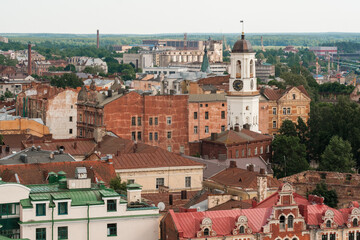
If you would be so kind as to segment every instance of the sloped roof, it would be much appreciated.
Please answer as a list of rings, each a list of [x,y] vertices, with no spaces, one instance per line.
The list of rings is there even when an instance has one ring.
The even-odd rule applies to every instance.
[[[213,223],[212,227],[218,236],[227,235],[232,235],[232,231],[235,227],[235,223],[239,216],[246,216],[248,220],[248,226],[252,229],[253,233],[261,232],[262,227],[267,221],[267,220],[271,214],[272,210],[271,208],[260,208],[256,209],[242,209],[224,210],[201,212],[196,212],[176,213],[172,210],[169,211],[176,225],[178,232],[185,238],[195,238],[197,233],[200,229],[200,224],[204,218],[210,218]]]
[[[205,138],[202,140],[205,141],[214,142],[226,144],[243,143],[245,143],[249,141],[264,140],[271,140],[272,138],[273,137],[254,132],[243,128],[241,131],[237,132],[232,130],[228,130],[221,133],[218,133],[215,139],[216,140],[211,140],[211,137]]]
[[[303,94],[310,98],[309,94],[308,93],[304,87],[305,86],[301,85],[299,86],[294,86],[290,87],[285,90],[281,89],[278,89],[264,88],[261,93],[269,100],[278,100],[292,89],[295,88],[299,89]]]
[[[224,203],[209,209],[209,211],[225,210],[238,209],[250,209],[252,206],[251,200],[245,200],[239,201],[241,200],[234,200],[232,199]]]
[[[188,100],[190,102],[207,102],[224,101],[225,103],[226,99],[226,94],[190,94]]]
[[[43,184],[48,183],[48,172],[56,172],[62,171],[66,172],[68,178],[75,178],[75,169],[78,167],[85,167],[87,171],[88,178],[92,178],[92,182],[103,181],[108,184],[112,178],[116,177],[114,166],[110,164],[100,161],[82,161],[80,162],[61,162],[51,163],[31,164],[9,165],[0,165],[0,177],[6,182],[17,182],[16,175],[18,176],[20,183],[25,185],[32,184]]]
[[[257,205],[256,208],[265,208],[275,206],[279,199],[279,192],[275,192],[277,193],[274,193],[264,200]],[[308,200],[300,195],[296,193],[293,193],[294,201],[299,205],[308,205],[310,204]]]
[[[323,219],[322,218],[327,210],[332,210],[334,213],[334,221],[340,226],[347,223],[347,215],[349,214],[344,214],[340,211],[330,207],[324,204],[316,204],[314,205],[310,205],[306,206],[307,208],[307,214],[305,214],[305,221],[306,219],[308,225],[319,225],[323,223]]]
[[[238,168],[228,168],[211,177],[208,179],[210,180],[226,186],[241,187],[239,188],[248,189],[257,189],[257,177],[262,175],[259,173],[242,169]],[[267,184],[269,188],[276,188],[280,186],[282,182],[276,179],[269,176],[267,176]]]
[[[113,159],[115,169],[126,169],[147,168],[171,167],[184,166],[203,166],[203,164],[198,163],[174,153],[169,152],[163,149],[157,148],[156,151],[143,153],[120,154],[120,156],[115,156]]]

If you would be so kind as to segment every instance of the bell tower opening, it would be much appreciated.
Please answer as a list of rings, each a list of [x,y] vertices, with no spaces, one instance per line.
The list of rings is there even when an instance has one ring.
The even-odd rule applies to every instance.
[[[250,77],[253,78],[254,76],[254,61],[252,58],[250,61]]]
[[[241,78],[241,69],[242,71],[241,67],[242,69],[241,63],[240,59],[239,61],[238,59],[236,66],[236,78]]]

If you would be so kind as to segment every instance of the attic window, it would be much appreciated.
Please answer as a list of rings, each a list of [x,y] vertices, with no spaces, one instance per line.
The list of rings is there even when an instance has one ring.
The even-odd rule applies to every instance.
[[[330,228],[331,226],[331,221],[329,220],[327,220],[326,225],[327,228]]]
[[[292,96],[294,101],[296,98],[296,94],[293,94]]]
[[[242,182],[242,180],[243,179],[239,178],[239,182]]]
[[[353,221],[353,227],[357,227],[358,225],[358,219],[355,218]]]
[[[204,236],[209,236],[209,228],[205,228],[204,231]]]
[[[245,227],[243,226],[242,225],[239,229],[239,233],[241,234],[245,233]]]

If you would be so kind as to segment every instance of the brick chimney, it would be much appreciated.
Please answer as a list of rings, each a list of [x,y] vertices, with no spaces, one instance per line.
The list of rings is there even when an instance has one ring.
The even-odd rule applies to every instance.
[[[229,168],[237,168],[237,166],[236,161],[232,160],[231,159]]]
[[[31,43],[29,43],[28,46],[28,75],[31,75],[32,73],[32,65],[31,50]]]
[[[247,170],[251,172],[254,172],[254,165],[252,164],[250,164],[247,166]]]
[[[234,132],[235,131],[236,132],[240,132],[240,129],[239,124],[235,124]]]

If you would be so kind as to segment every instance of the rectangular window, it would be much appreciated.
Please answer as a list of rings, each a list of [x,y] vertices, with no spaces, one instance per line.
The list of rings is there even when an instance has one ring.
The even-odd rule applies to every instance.
[[[209,126],[205,126],[205,133],[209,133]]]
[[[205,119],[209,119],[209,112],[205,112]]]
[[[172,133],[173,132],[169,131],[167,133],[167,138],[170,139],[172,138]]]
[[[153,133],[151,131],[149,134],[149,140],[152,141],[153,139]]]
[[[152,125],[153,123],[153,118],[151,116],[149,119],[149,125]]]
[[[71,115],[69,118],[69,122],[72,122],[73,121],[73,117]]]
[[[194,119],[197,119],[198,117],[198,113],[196,112],[194,112]]]
[[[58,205],[58,215],[67,215],[68,213],[68,203],[66,202],[59,202]]]
[[[283,115],[286,115],[286,108],[283,108]]]
[[[108,212],[112,212],[117,211],[116,200],[107,200],[107,210]]]
[[[242,157],[245,157],[245,149],[242,149]]]
[[[334,234],[330,234],[330,240],[335,240],[336,239],[336,235]],[[360,232],[357,232],[356,235],[356,240],[360,240]],[[333,239],[331,239],[331,235],[335,235],[333,237]]]
[[[269,144],[266,148],[266,152],[269,153],[270,151],[270,146]]]
[[[68,238],[68,227],[64,226],[66,227],[58,227],[58,240],[67,240]]]
[[[349,240],[354,240],[354,233],[353,232],[349,232],[349,238],[348,236]]]
[[[257,147],[255,147],[254,154],[255,155],[257,155],[257,149],[258,151]]]
[[[138,126],[139,126],[143,125],[141,123],[141,117],[139,117],[137,118]]]
[[[287,108],[287,114],[290,115],[291,113],[291,108]]]
[[[82,122],[82,114],[79,114],[79,121]]]
[[[239,150],[236,150],[236,155],[235,155],[237,159],[239,156]]]
[[[251,148],[248,148],[248,156],[251,156]]]
[[[46,240],[46,228],[36,228],[36,240]]]
[[[171,125],[172,121],[171,117],[167,117],[167,125]]]
[[[157,141],[158,141],[158,132],[155,132],[154,135],[154,140]]]
[[[157,125],[158,125],[158,117],[155,117],[154,120],[154,124]]]
[[[331,233],[330,236],[330,240],[336,240],[336,234],[335,233]],[[358,232],[357,232],[357,235],[360,233]],[[357,237],[357,240],[359,239],[358,236]]]
[[[223,125],[222,124],[221,129],[222,132],[225,131],[225,126]]]
[[[263,154],[263,146],[261,146],[260,149],[260,154]]]
[[[200,104],[200,107],[203,107],[203,104]]]
[[[180,146],[180,154],[184,154],[184,146]]]
[[[191,186],[191,177],[185,177],[185,186],[186,188],[190,188]]]
[[[135,182],[135,180],[133,179],[128,179],[127,182],[127,184],[134,184]]]
[[[197,134],[198,132],[198,126],[194,126],[194,134]]]
[[[205,107],[208,107],[208,104],[205,104]]]
[[[137,132],[137,139],[140,141],[142,138],[142,133],[141,132]]]
[[[221,119],[225,119],[225,111],[221,111]]]
[[[272,108],[273,115],[276,115],[277,113],[277,112],[276,108]]]
[[[323,234],[322,236],[322,240],[328,240],[328,235],[327,234]]]
[[[107,224],[107,236],[117,236],[117,224],[115,223],[111,223],[113,224]]]
[[[273,128],[276,128],[277,126],[276,121],[273,121]]]
[[[132,126],[136,126],[136,117],[132,117],[131,120],[131,124]]]
[[[132,132],[132,141],[135,141],[136,139],[136,132]]]
[[[36,204],[36,216],[44,216],[46,215],[46,211],[45,210],[46,204],[44,203],[40,204]]]
[[[158,187],[160,186],[164,186],[164,178],[156,178],[156,189],[160,188]]]
[[[73,132],[73,130],[71,129],[69,129],[69,134],[72,134]]]

